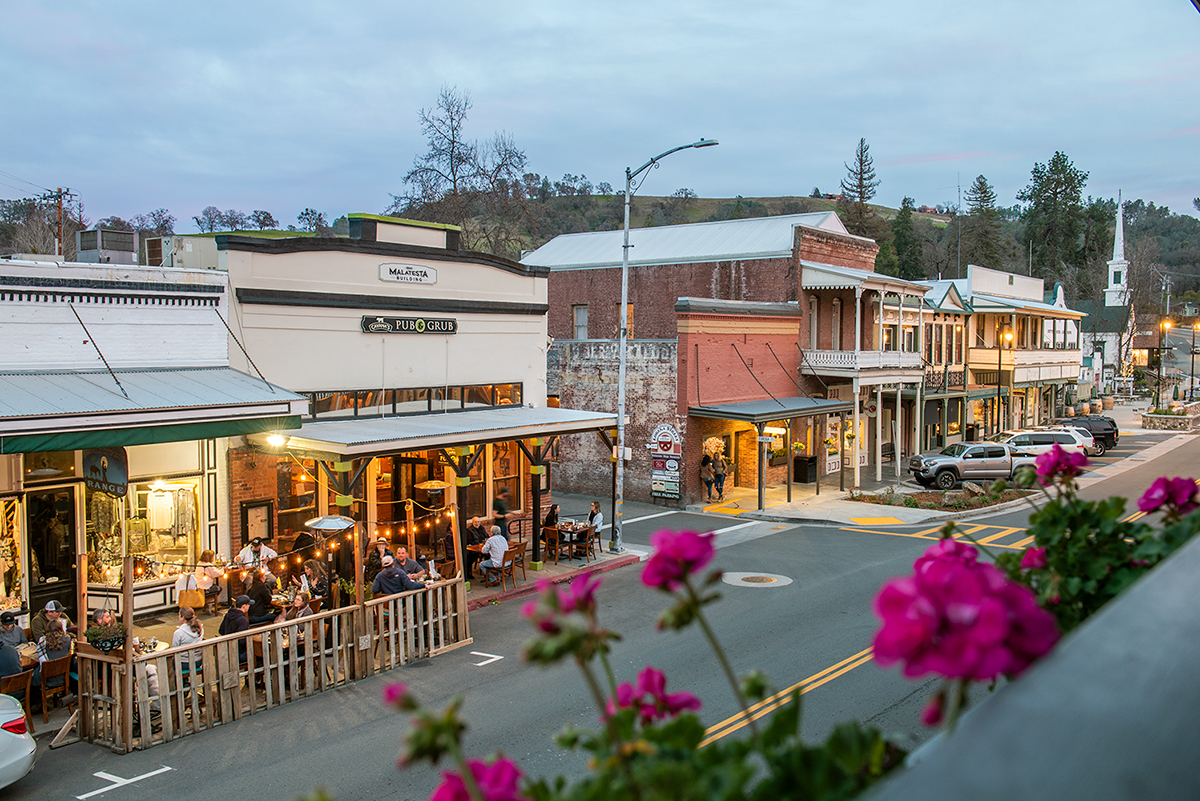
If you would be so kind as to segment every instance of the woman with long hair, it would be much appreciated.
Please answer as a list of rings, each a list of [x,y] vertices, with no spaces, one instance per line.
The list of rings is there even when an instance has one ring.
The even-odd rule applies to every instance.
[[[302,592],[308,593],[310,598],[321,598],[321,609],[330,609],[330,599],[329,595],[330,585],[321,562],[311,558],[303,564],[303,576],[299,578],[298,583]]]
[[[201,554],[195,570],[196,586],[205,592],[205,606],[207,611],[208,604],[212,604],[215,611],[221,590],[219,580],[224,572],[215,566],[215,552],[211,550],[204,550]]]
[[[179,608],[179,624],[172,637],[172,647],[194,644],[203,640],[204,636],[204,631],[202,623],[192,607],[184,606]],[[181,668],[186,672],[191,671],[199,672],[202,662],[202,652],[198,650],[193,650],[189,659],[187,654],[178,654]]]

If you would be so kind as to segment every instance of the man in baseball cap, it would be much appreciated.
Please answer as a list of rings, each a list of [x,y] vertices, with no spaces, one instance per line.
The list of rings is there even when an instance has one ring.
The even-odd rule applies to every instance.
[[[252,602],[248,595],[243,594],[236,598],[233,605],[228,611],[222,621],[218,630],[219,635],[232,634],[249,631],[248,612]],[[246,648],[245,637],[239,640],[239,661],[246,662]]]
[[[50,600],[32,619],[30,624],[32,641],[37,643],[51,626],[59,626],[65,631],[71,630],[73,626],[62,604],[56,600]]]
[[[21,626],[17,625],[17,619],[16,614],[12,611],[4,611],[0,616],[0,642],[16,647],[28,642],[24,630]]]

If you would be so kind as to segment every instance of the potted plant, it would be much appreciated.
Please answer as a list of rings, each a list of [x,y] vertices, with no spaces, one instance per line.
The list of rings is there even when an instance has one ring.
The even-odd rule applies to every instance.
[[[127,634],[124,625],[118,621],[107,625],[93,625],[86,630],[84,636],[88,644],[102,653],[106,654],[125,645]]]

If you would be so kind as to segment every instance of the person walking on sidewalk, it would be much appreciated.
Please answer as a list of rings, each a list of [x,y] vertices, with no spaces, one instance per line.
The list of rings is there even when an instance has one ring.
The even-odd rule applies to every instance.
[[[712,494],[714,483],[715,475],[712,463],[713,461],[710,455],[706,453],[701,460],[699,469],[700,477],[705,485],[707,498],[708,502],[713,500]]]
[[[718,501],[724,501],[724,491],[723,491],[728,465],[722,453],[718,453],[713,457],[712,464],[712,468],[714,475],[714,482],[718,497]]]

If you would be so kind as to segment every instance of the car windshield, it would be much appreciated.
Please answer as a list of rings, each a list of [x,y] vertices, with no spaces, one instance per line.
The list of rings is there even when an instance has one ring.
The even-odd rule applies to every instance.
[[[961,443],[954,443],[944,448],[940,453],[947,456],[956,457],[961,455],[966,451],[966,446]]]
[[[987,437],[987,441],[996,442],[1003,442],[1008,439],[1013,435],[1012,432],[1003,432],[994,434],[989,437]]]

